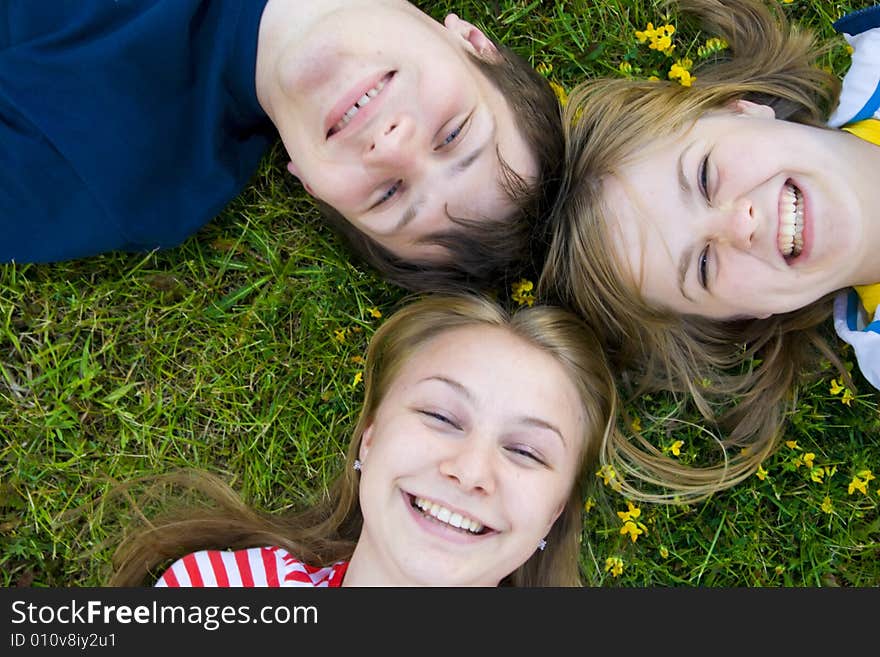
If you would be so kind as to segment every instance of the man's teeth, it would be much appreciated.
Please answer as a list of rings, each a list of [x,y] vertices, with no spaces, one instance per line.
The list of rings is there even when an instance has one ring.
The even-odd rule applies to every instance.
[[[366,105],[381,92],[385,85],[385,80],[381,80],[376,86],[370,89],[361,96],[359,100],[346,111],[342,119],[331,129],[330,134],[334,134],[344,128],[354,117],[362,107]]]
[[[778,236],[778,248],[784,257],[799,256],[803,248],[803,201],[800,191],[791,184],[786,184],[783,193],[783,208],[781,214]]]
[[[467,517],[461,515],[424,498],[414,498],[414,505],[427,515],[429,515],[439,521],[467,531],[471,533],[478,533],[482,531],[483,525],[476,521]]]

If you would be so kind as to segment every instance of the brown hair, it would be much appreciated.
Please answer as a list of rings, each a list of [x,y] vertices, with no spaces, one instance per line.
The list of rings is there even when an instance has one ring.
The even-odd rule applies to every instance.
[[[326,220],[343,238],[352,250],[390,282],[413,291],[452,291],[464,287],[484,290],[502,285],[521,275],[530,275],[544,254],[532,250],[535,244],[532,238],[542,228],[537,224],[550,212],[561,177],[564,146],[560,105],[548,82],[527,61],[505,46],[495,44],[499,56],[488,61],[476,55],[468,55],[480,72],[502,92],[516,125],[537,163],[538,174],[535,180],[526,180],[509,167],[500,156],[503,189],[515,207],[510,216],[502,218],[473,218],[451,217],[456,229],[432,235],[429,240],[446,248],[449,256],[446,263],[405,261],[356,228],[330,205],[316,201]]]
[[[429,340],[452,329],[485,325],[504,329],[560,362],[580,395],[585,428],[578,481],[573,486],[568,504],[547,536],[547,549],[537,552],[502,583],[517,586],[575,586],[580,584],[579,561],[583,490],[603,443],[620,440],[616,436],[617,396],[610,370],[589,328],[574,315],[557,308],[542,306],[523,309],[511,314],[486,298],[469,295],[427,297],[403,307],[382,325],[371,340],[367,356],[364,400],[343,468],[328,494],[313,508],[283,515],[262,513],[247,506],[223,481],[206,473],[177,473],[158,478],[158,484],[174,484],[207,495],[213,507],[181,507],[147,523],[145,527],[129,534],[114,554],[115,570],[110,585],[141,585],[152,571],[189,552],[209,548],[237,549],[269,545],[282,546],[310,565],[323,566],[351,557],[360,532],[362,521],[358,500],[359,480],[353,466],[363,433],[402,366]]]
[[[623,475],[623,492],[633,497],[661,502],[699,499],[748,477],[779,442],[785,407],[800,376],[819,354],[839,363],[816,329],[831,311],[827,298],[794,312],[763,319],[720,321],[676,314],[647,304],[614,254],[608,220],[615,215],[604,199],[604,182],[648,144],[692,124],[702,114],[742,98],[772,106],[780,119],[819,126],[839,94],[838,78],[812,65],[819,53],[813,35],[786,20],[783,14],[774,14],[759,0],[680,0],[679,7],[700,19],[703,27],[728,41],[729,53],[696,71],[697,81],[690,89],[673,82],[620,79],[586,81],[571,92],[564,120],[567,142],[567,173],[552,224],[552,243],[539,286],[541,292],[572,306],[599,328],[612,358],[639,378],[635,391],[668,390],[687,393],[705,419],[717,421],[723,433],[724,462],[704,468],[686,466],[666,456],[640,436],[612,448],[602,457]],[[727,448],[742,448],[729,456]]]

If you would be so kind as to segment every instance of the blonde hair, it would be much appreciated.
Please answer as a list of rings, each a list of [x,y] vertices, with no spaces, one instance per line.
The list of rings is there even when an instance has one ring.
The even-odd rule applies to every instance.
[[[187,553],[201,549],[236,549],[267,545],[280,545],[310,565],[325,566],[351,557],[363,523],[358,501],[359,478],[353,468],[363,433],[403,365],[434,337],[457,328],[488,326],[504,329],[560,362],[580,394],[585,429],[581,453],[580,480],[573,485],[569,501],[547,537],[548,548],[537,552],[502,583],[517,586],[577,586],[581,584],[579,564],[583,486],[603,444],[616,438],[617,395],[613,378],[592,331],[576,316],[556,307],[538,306],[508,313],[494,302],[476,295],[430,296],[407,305],[392,315],[375,333],[368,348],[363,405],[350,442],[345,464],[330,492],[316,507],[287,515],[263,514],[247,506],[221,479],[206,473],[174,473],[158,480],[205,494],[214,504],[214,508],[180,508],[147,523],[146,527],[127,536],[113,557],[117,567],[109,584],[128,586],[141,584],[154,569]]]
[[[760,0],[681,0],[677,6],[700,19],[704,28],[729,42],[728,58],[711,62],[697,72],[697,81],[690,89],[673,82],[615,79],[586,81],[571,92],[564,120],[568,145],[565,182],[550,227],[552,242],[539,285],[541,293],[572,307],[597,327],[612,359],[639,379],[635,391],[664,390],[686,393],[704,418],[718,423],[723,433],[724,461],[707,467],[689,467],[664,455],[640,435],[619,444],[611,443],[601,457],[622,475],[622,492],[632,497],[657,502],[694,501],[747,478],[779,443],[786,404],[803,371],[820,354],[840,364],[816,329],[831,311],[828,298],[787,314],[761,320],[717,321],[677,314],[647,304],[614,253],[608,219],[615,215],[604,199],[604,182],[647,146],[690,125],[703,114],[743,98],[773,107],[778,118],[819,126],[839,94],[839,79],[813,65],[820,52],[813,35],[770,11]]]

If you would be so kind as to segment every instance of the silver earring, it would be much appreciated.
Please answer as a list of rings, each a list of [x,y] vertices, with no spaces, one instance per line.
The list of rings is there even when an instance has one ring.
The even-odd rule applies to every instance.
[[[362,467],[362,462],[358,459],[356,459],[353,464],[353,467],[355,471],[361,471]]]
[[[541,551],[545,550],[547,543],[546,539],[541,539],[538,545],[538,549]]]

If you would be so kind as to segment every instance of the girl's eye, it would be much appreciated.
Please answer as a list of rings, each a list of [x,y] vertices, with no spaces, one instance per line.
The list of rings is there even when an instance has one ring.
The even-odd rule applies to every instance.
[[[403,180],[398,180],[392,185],[374,205],[373,207],[376,207],[386,202],[392,198],[399,190],[402,185]]]
[[[699,188],[704,197],[708,201],[710,201],[708,189],[708,173],[709,155],[707,154],[701,162],[698,173],[698,182]]]
[[[456,430],[460,430],[461,428],[456,422],[441,413],[436,412],[432,411],[423,410],[418,412],[432,419],[444,424],[448,425]]]
[[[546,465],[545,461],[541,458],[533,451],[527,447],[516,445],[514,445],[507,448],[512,453],[523,456],[534,461],[539,464]]]
[[[708,272],[709,250],[709,245],[707,245],[698,256],[698,279],[700,284],[704,289],[708,289]]]

